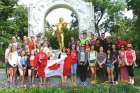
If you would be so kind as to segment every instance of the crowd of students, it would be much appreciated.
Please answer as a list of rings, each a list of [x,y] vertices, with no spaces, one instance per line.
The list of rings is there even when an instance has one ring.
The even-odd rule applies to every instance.
[[[92,33],[90,39],[85,32],[84,32],[79,40],[75,40],[72,36],[69,43],[69,47],[61,49],[61,56],[65,55],[66,57],[64,61],[63,75],[61,76],[62,84],[66,84],[70,76],[72,84],[77,85],[77,77],[79,77],[82,84],[86,84],[87,77],[91,77],[90,78],[92,84],[96,84],[96,81],[106,81],[106,76],[109,83],[116,84],[119,82],[117,81],[127,82],[130,84],[134,84],[134,67],[136,64],[136,55],[131,43],[126,41],[119,37],[118,38],[115,43],[112,42],[112,38],[110,37],[105,38],[105,34],[103,33],[102,32],[101,37],[95,37]],[[6,50],[5,55],[5,61],[7,65],[7,71],[6,69],[8,80],[11,85],[16,85],[15,84],[18,79],[17,76],[18,78],[17,72],[19,72],[19,79],[22,84],[24,84],[27,80],[30,84],[34,84],[34,80],[37,76],[40,80],[40,85],[45,85],[46,83],[45,68],[47,66],[47,62],[51,56],[52,52],[52,49],[48,42],[47,38],[43,38],[40,36],[36,36],[28,37],[24,36],[19,42],[17,42],[16,37],[12,37],[11,42]]]

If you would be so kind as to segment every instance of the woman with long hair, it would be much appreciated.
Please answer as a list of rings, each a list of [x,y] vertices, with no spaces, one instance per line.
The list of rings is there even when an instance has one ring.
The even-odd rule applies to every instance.
[[[125,47],[123,46],[121,46],[121,48],[119,52],[119,57],[118,58],[119,62],[120,76],[120,80],[123,82],[128,82],[128,74],[125,62]]]
[[[23,49],[20,54],[18,64],[18,68],[20,76],[21,83],[24,84],[25,76],[26,69],[27,65],[27,56],[25,55],[25,51]]]
[[[66,49],[66,51],[63,47],[63,53],[67,52],[66,53],[66,55],[67,55],[64,61],[63,75],[63,80],[62,84],[64,82],[65,85],[67,82],[68,77],[72,76],[71,75],[71,53],[70,48]]]
[[[91,83],[93,84],[96,84],[96,63],[97,53],[94,48],[94,46],[91,46],[89,60],[89,65],[91,72],[91,81],[92,79]]]
[[[28,74],[29,82],[34,85],[34,79],[36,75],[37,71],[37,67],[38,57],[35,51],[33,50],[31,50],[31,53],[28,60]]]
[[[10,81],[10,84],[15,85],[16,73],[16,69],[18,62],[18,58],[19,58],[18,54],[16,50],[16,47],[14,46],[12,46],[9,52],[8,57],[8,73]]]
[[[117,48],[115,44],[113,44],[112,47],[112,51],[116,61],[115,60],[114,67],[114,80],[116,84],[118,83],[119,73],[119,69],[118,64],[119,66],[118,57],[118,52]]]
[[[113,74],[114,70],[114,64],[116,61],[116,59],[114,55],[113,54],[112,50],[111,49],[107,49],[107,58],[106,62],[107,68],[108,77],[108,81],[111,83],[114,83],[114,72]]]
[[[74,85],[78,84],[76,82],[77,68],[77,63],[78,57],[76,49],[76,46],[74,45],[72,45],[71,56],[72,61],[71,59],[72,62],[71,67],[71,75],[72,79],[71,77],[72,81],[73,85]]]

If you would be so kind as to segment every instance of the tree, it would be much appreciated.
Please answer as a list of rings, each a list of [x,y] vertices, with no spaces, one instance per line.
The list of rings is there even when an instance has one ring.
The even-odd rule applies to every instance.
[[[125,4],[124,0],[113,0],[115,1],[111,0],[85,0],[91,2],[92,2],[95,8],[94,7],[95,13],[95,22],[96,20],[95,25],[95,29],[99,36],[100,36],[100,33],[103,32],[103,33],[109,31],[111,31],[111,29],[113,26],[116,20],[114,19],[118,17],[116,16],[119,16],[122,11],[126,8],[126,4]]]
[[[13,32],[12,29],[13,29],[12,26],[14,25],[12,19],[11,21],[12,17],[13,19],[12,14],[15,9],[16,4],[17,6],[17,0],[1,0],[0,3],[0,33],[1,37],[0,38],[0,42],[4,42],[5,45],[5,42],[8,42],[9,38]]]
[[[0,42],[4,42],[4,44],[7,44],[12,36],[19,36],[20,32],[21,33],[27,34],[28,21],[27,16],[27,8],[26,10],[23,6],[19,6],[17,3],[17,0],[1,0],[0,3],[0,33],[1,37],[0,38]]]
[[[5,48],[6,48],[9,43],[12,36],[16,36],[16,37],[20,35],[22,33],[27,35],[27,29],[28,25],[27,21],[28,23],[27,14],[27,9],[22,6],[20,6],[17,4],[18,0],[0,0],[0,52],[1,50],[0,54],[1,58],[4,53]]]
[[[134,33],[132,34],[135,34],[135,39],[136,45],[140,50],[140,41],[139,43],[140,39],[139,36],[140,38],[140,5],[139,7],[140,3],[140,0],[126,0],[127,2],[128,8],[129,10],[133,10],[134,16],[134,17],[136,20],[134,25],[135,27]]]
[[[17,6],[13,13],[14,18],[14,22],[16,26],[15,32],[16,30],[16,35],[20,36],[18,37],[23,37],[23,36],[28,34],[28,13],[26,8],[25,7],[20,5],[21,6]]]

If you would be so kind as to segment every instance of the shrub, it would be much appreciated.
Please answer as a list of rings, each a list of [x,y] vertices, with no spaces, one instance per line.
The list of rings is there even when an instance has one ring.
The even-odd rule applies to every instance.
[[[69,42],[71,37],[74,37],[76,40],[79,39],[79,30],[78,29],[68,30],[70,29],[65,29],[64,34],[64,43],[65,47],[68,47]],[[53,35],[54,32],[50,31],[46,32],[45,33],[45,38],[46,36],[49,42],[50,42],[50,46],[54,49],[58,49],[59,48],[57,39],[55,34]]]

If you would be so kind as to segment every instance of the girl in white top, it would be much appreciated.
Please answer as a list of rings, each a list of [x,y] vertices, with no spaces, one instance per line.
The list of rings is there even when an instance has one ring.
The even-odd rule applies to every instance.
[[[10,80],[9,80],[11,84],[14,84],[15,82],[16,71],[16,67],[18,63],[18,54],[16,50],[16,47],[14,46],[12,46],[9,52],[8,57],[8,73]]]
[[[90,60],[89,63],[90,68],[91,72],[91,81],[92,79],[91,83],[94,84],[96,83],[96,64],[95,66],[96,62],[96,57],[97,53],[94,48],[94,46],[91,46],[89,60]]]

